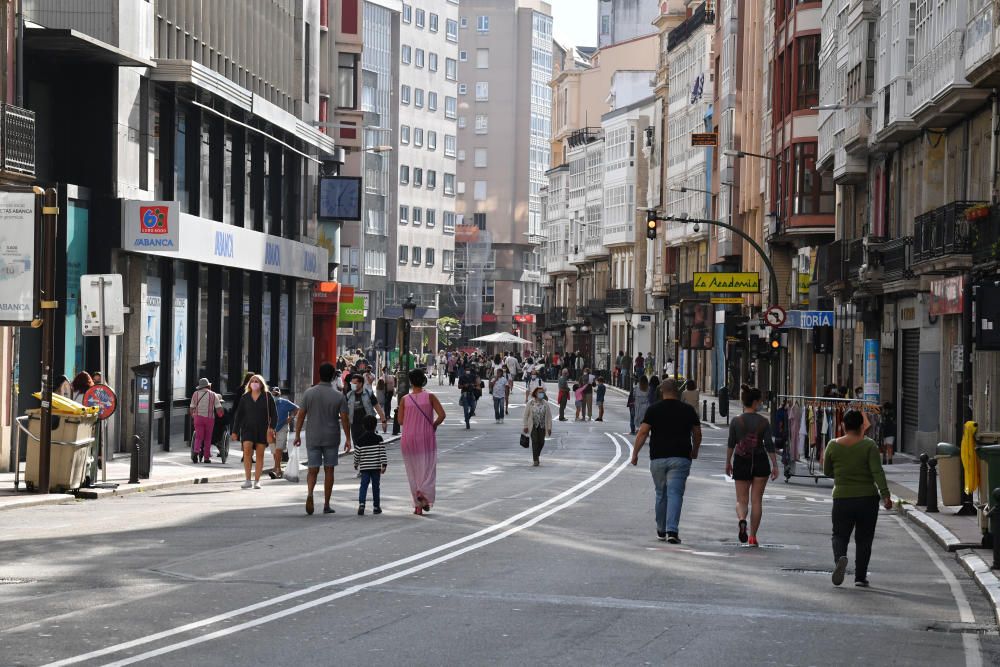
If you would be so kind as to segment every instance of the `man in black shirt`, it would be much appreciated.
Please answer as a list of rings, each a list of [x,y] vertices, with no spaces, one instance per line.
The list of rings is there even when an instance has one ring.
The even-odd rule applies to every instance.
[[[692,460],[697,458],[702,439],[701,424],[696,410],[680,400],[680,391],[677,382],[667,379],[658,386],[662,399],[648,408],[635,440],[631,461],[632,465],[637,465],[639,453],[648,438],[650,439],[650,470],[653,478],[656,496],[655,511],[658,538],[674,544],[681,543],[678,530],[684,492]]]

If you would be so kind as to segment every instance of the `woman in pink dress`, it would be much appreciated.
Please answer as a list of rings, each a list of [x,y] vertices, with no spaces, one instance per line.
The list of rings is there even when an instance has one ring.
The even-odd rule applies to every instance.
[[[409,372],[410,393],[402,397],[398,404],[398,418],[402,426],[401,450],[415,508],[414,513],[420,515],[429,511],[435,500],[437,451],[436,440],[436,429],[445,419],[445,412],[436,395],[423,390],[428,380],[422,370],[417,369]]]

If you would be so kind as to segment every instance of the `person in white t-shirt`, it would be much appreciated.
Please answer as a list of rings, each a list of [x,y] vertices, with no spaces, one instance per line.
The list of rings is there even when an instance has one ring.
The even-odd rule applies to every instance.
[[[490,386],[493,399],[495,414],[495,419],[497,424],[503,423],[505,412],[505,406],[509,382],[506,374],[502,372],[498,372],[491,381]]]

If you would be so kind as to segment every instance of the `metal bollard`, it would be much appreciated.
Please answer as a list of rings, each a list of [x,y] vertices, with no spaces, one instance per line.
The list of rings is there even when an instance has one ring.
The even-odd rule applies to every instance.
[[[993,560],[992,569],[1000,569],[1000,539],[996,536],[1000,535],[1000,504],[1000,488],[995,488],[992,493],[992,506],[988,514],[989,520],[990,532],[992,536]]]
[[[708,402],[706,398],[703,402],[702,420],[707,422],[708,416]]]
[[[935,513],[940,512],[937,503],[937,463],[936,458],[930,458],[928,462],[929,469],[927,479],[927,502],[925,511],[929,513]]]
[[[137,434],[134,438],[134,442],[130,454],[130,469],[129,484],[139,484],[139,471],[140,449],[140,440]]]
[[[924,453],[920,455],[920,463],[918,484],[917,505],[920,506],[925,506],[927,503],[927,485],[928,463],[929,458],[928,454]]]
[[[398,420],[398,406],[393,415],[393,422],[392,433],[394,436],[400,434],[400,424]]]
[[[711,423],[715,425],[716,417],[716,403],[713,401],[711,405]]]

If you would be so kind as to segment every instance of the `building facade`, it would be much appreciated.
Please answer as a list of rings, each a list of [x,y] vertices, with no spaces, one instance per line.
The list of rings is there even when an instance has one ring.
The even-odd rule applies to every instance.
[[[604,48],[640,37],[656,34],[657,30],[653,23],[660,12],[660,2],[656,0],[601,0],[598,4],[598,48]]]

